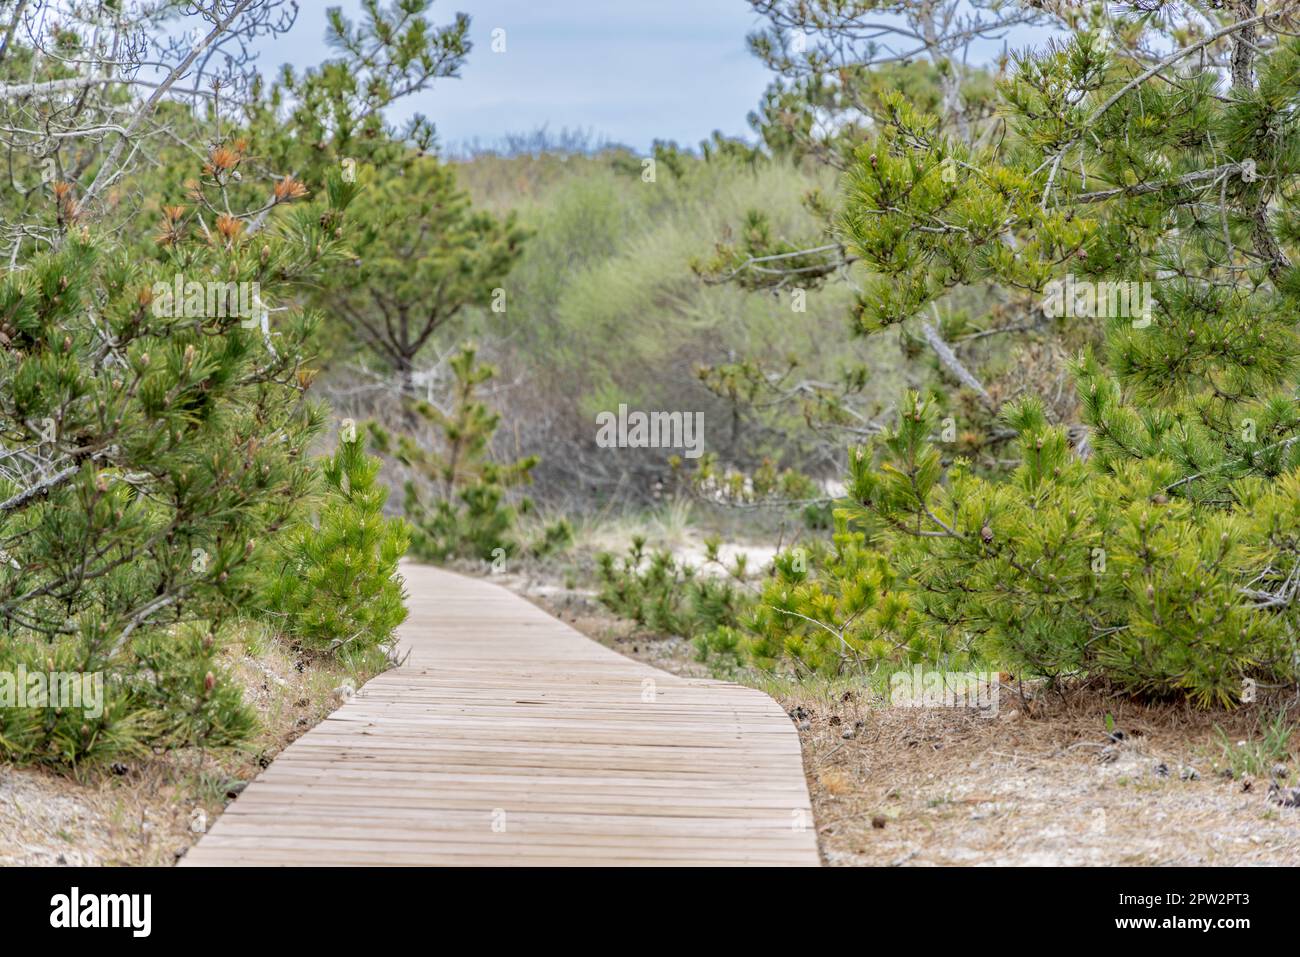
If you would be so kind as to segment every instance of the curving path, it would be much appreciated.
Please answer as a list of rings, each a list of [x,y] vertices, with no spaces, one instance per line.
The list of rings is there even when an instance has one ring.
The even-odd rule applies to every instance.
[[[720,681],[681,678],[624,657],[580,634],[503,587],[426,566],[405,565],[410,614],[400,633],[406,664],[373,679],[339,710],[291,744],[231,805],[182,861],[182,865],[740,865],[818,865],[819,858],[797,734],[779,705],[758,690]]]

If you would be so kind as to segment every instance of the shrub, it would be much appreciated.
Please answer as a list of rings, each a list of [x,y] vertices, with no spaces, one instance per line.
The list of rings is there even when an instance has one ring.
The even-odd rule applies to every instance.
[[[899,573],[886,558],[869,547],[863,531],[850,529],[843,514],[836,514],[832,541],[809,540],[775,557],[772,574],[752,612],[743,622],[744,631],[737,644],[737,650],[747,662],[763,670],[787,670],[799,674],[837,675],[848,672],[866,673],[890,662],[954,660],[958,644],[923,633]]]
[[[1253,500],[1252,509],[1203,509],[1168,493],[1178,473],[1171,462],[1119,463],[1111,474],[1099,474],[1071,454],[1063,428],[1047,426],[1037,402],[1025,400],[1007,415],[1020,434],[1021,463],[1007,482],[990,482],[971,475],[958,460],[944,480],[937,450],[925,439],[935,425],[931,406],[914,394],[908,398],[898,426],[882,438],[879,462],[865,452],[855,457],[851,493],[860,508],[886,525],[877,541],[906,579],[929,633],[939,635],[958,627],[972,635],[987,658],[1022,673],[1055,678],[1085,673],[1106,675],[1131,690],[1159,695],[1186,695],[1201,703],[1230,703],[1242,692],[1245,677],[1285,677],[1293,666],[1279,616],[1242,598],[1241,587],[1268,569],[1262,526],[1276,516],[1277,498],[1269,493]]]
[[[208,648],[182,638],[193,625],[219,645],[226,619],[255,593],[259,549],[288,521],[311,485],[301,455],[319,426],[320,411],[303,397],[312,375],[302,366],[303,344],[314,322],[290,304],[294,289],[343,256],[342,216],[354,190],[335,180],[320,202],[272,211],[260,232],[250,237],[247,224],[257,214],[223,214],[213,232],[196,205],[168,207],[151,259],[128,254],[111,235],[97,236],[88,227],[70,231],[60,248],[0,277],[0,644],[17,658],[45,658],[44,648],[61,648],[80,672],[98,673],[130,690],[122,710],[109,709],[104,721],[131,714],[147,682],[155,691],[203,680],[217,712],[190,723],[186,741],[229,740],[243,726],[223,671],[209,667]],[[135,735],[146,743],[176,740],[177,724],[165,715],[157,722],[130,722],[83,737],[63,735],[58,722],[45,725],[46,742],[21,753],[53,754],[72,762],[121,750],[109,742]],[[217,147],[191,193],[211,203],[243,161],[243,145]],[[266,331],[230,299],[236,283],[260,284],[262,303],[287,302]],[[206,291],[194,299],[173,296],[175,277]],[[164,653],[155,643],[172,635],[177,645]]]
[[[1092,19],[1048,50],[1020,56],[999,89],[1007,136],[967,142],[895,91],[884,96],[878,126],[849,166],[837,235],[865,273],[856,320],[862,332],[927,322],[963,288],[1032,296],[1032,322],[1046,314],[1058,328],[1103,342],[1101,348],[1080,350],[1073,371],[1083,429],[1052,421],[1038,398],[1001,405],[1001,421],[1017,442],[1010,474],[987,479],[974,463],[939,447],[936,405],[951,398],[906,395],[895,426],[851,456],[848,524],[892,570],[888,578],[905,593],[923,648],[969,644],[983,660],[1054,680],[1099,675],[1136,694],[1187,699],[1198,705],[1232,705],[1256,682],[1295,684],[1300,663],[1294,641],[1300,597],[1300,408],[1294,389],[1300,360],[1295,186],[1300,176],[1295,100],[1300,91],[1300,45],[1276,19],[1247,22],[1254,8],[1225,8],[1221,43],[1233,62],[1230,84],[1197,43],[1152,68],[1132,58],[1112,23]],[[873,587],[873,561],[843,570],[831,595],[868,594],[864,615],[883,608],[885,591]],[[1144,41],[1179,45],[1184,21],[1135,24]],[[809,616],[834,635],[843,610],[827,595],[825,609]],[[911,623],[901,636],[912,647]]]
[[[599,600],[614,612],[656,632],[693,638],[723,626],[735,626],[753,600],[745,589],[748,576],[743,555],[739,556],[734,567],[728,568],[719,561],[717,541],[708,543],[707,563],[725,571],[725,577],[703,574],[699,568],[677,560],[667,551],[657,551],[647,557],[644,538],[635,537],[626,555],[620,559],[609,553],[598,555],[598,571],[601,584]]]
[[[542,527],[541,537],[529,544],[529,553],[538,558],[543,558],[564,551],[573,544],[575,533],[572,525],[566,518],[561,518]]]
[[[434,28],[425,16],[427,0],[386,6],[368,3],[357,23],[331,14],[330,33],[341,55],[301,74],[283,70],[278,82],[262,82],[244,56],[217,53],[242,36],[280,34],[291,23],[260,2],[234,4],[188,41],[176,34],[173,4],[73,5],[50,17],[43,3],[14,18],[0,54],[0,85],[24,84],[24,94],[0,103],[9,135],[2,146],[13,187],[0,192],[5,253],[0,273],[0,757],[66,766],[169,746],[231,744],[249,733],[254,722],[237,684],[218,664],[227,622],[256,596],[269,541],[294,517],[312,482],[302,459],[320,424],[321,410],[305,398],[314,373],[304,365],[316,321],[300,301],[355,258],[350,245],[359,238],[344,216],[358,189],[344,169],[407,154],[412,140],[428,144],[428,125],[414,120],[405,136],[389,136],[382,112],[395,98],[455,72],[467,52],[468,17]],[[5,688],[19,672],[102,680],[101,705],[88,710],[41,697],[11,704]],[[142,65],[161,81],[139,97],[130,79]],[[220,106],[198,107],[195,93],[220,87]],[[100,135],[107,114],[124,118],[111,137]]]
[[[83,652],[76,640],[63,640],[51,646],[29,642],[0,642],[0,756],[22,765],[35,764],[70,767],[87,760],[103,761],[138,756],[146,751],[146,741],[163,740],[164,719],[150,710],[143,696],[131,694],[130,689],[102,674],[88,676],[99,682],[97,707],[94,692],[82,698],[83,707],[60,706],[59,700],[34,695],[27,679],[31,675],[82,675]]]
[[[383,509],[389,490],[376,480],[382,461],[366,454],[355,434],[344,434],[333,454],[318,463],[324,489],[310,521],[301,521],[287,529],[276,544],[265,601],[268,611],[279,619],[282,634],[308,651],[350,656],[392,643],[396,627],[405,619],[403,582],[396,569],[410,541],[406,524],[401,518],[384,518]]]

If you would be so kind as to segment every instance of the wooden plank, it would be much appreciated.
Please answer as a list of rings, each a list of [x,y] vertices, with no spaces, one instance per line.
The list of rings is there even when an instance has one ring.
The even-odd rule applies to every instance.
[[[761,692],[729,682],[679,677],[618,655],[495,584],[424,566],[404,565],[412,612],[399,632],[405,665],[375,678],[334,714],[290,745],[240,796],[182,861],[182,866],[267,865],[706,865],[817,865],[819,858],[797,734],[778,705]]]

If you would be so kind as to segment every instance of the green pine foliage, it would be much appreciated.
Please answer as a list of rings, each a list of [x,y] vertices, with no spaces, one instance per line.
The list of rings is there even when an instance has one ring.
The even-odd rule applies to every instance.
[[[234,308],[235,283],[259,284],[264,305],[278,304],[343,256],[340,224],[352,191],[338,184],[311,206],[287,198],[256,237],[248,236],[246,219],[225,213],[209,219],[204,205],[242,161],[240,148],[216,147],[193,189],[195,205],[168,208],[151,259],[127,255],[112,239],[84,227],[71,229],[60,247],[0,277],[0,436],[7,464],[0,477],[0,644],[16,659],[71,656],[78,672],[102,674],[108,697],[123,696],[84,735],[64,736],[59,720],[45,723],[42,741],[5,750],[17,758],[52,756],[69,763],[122,750],[119,742],[136,735],[139,743],[212,743],[233,740],[249,727],[248,714],[226,675],[209,660],[229,620],[256,590],[259,546],[284,525],[311,486],[301,456],[318,428],[321,412],[303,397],[312,375],[303,365],[303,347],[315,318],[289,306],[266,329]],[[131,718],[140,702],[168,688],[190,688],[203,681],[202,706],[190,703],[145,723]],[[208,307],[209,296],[171,297],[176,277],[216,290],[217,308]],[[176,635],[176,648],[160,649],[158,634]],[[198,644],[180,637],[191,626],[203,634]],[[5,713],[3,726],[26,719]],[[15,740],[0,726],[0,740]]]
[[[528,544],[528,553],[535,558],[544,558],[562,553],[573,545],[575,540],[575,531],[573,525],[567,518],[562,517],[542,525],[540,535]]]
[[[139,703],[144,714],[159,722],[160,735],[154,743],[174,747],[197,744],[207,747],[231,747],[247,740],[257,728],[256,716],[243,698],[243,689],[220,662],[222,645],[214,634],[204,628],[191,625],[170,631],[154,631],[142,639],[136,653],[148,680],[132,682],[132,700]]]
[[[837,515],[831,542],[813,539],[777,555],[760,595],[739,630],[706,636],[699,646],[704,657],[724,649],[763,670],[832,676],[850,673],[867,673],[894,662],[945,662],[954,667],[966,659],[964,649],[944,636],[925,633],[903,586],[899,571],[885,556],[867,546],[865,532],[850,529],[843,515]]]
[[[355,255],[346,267],[331,274],[319,301],[341,320],[335,336],[351,347],[359,340],[389,370],[396,374],[403,391],[409,394],[418,358],[450,322],[472,305],[501,312],[507,308],[505,277],[521,253],[526,234],[511,213],[501,218],[472,208],[467,194],[458,188],[453,167],[434,158],[409,152],[377,169],[366,166],[357,172],[362,192],[350,215],[355,228],[351,247]]]
[[[78,699],[27,694],[18,698],[18,680],[34,674],[81,674],[84,651],[76,639],[66,639],[50,645],[43,642],[0,640],[0,693],[6,698],[0,706],[0,754],[13,763],[73,767],[87,760],[106,761],[136,757],[146,752],[148,742],[185,739],[185,722],[177,722],[177,712],[187,709],[183,703],[171,708],[167,717],[149,708],[157,699],[148,685],[124,686],[117,676],[105,676],[96,693],[92,684],[89,696],[82,691],[79,708],[65,705]],[[249,715],[241,705],[216,715],[219,728],[241,728]],[[182,670],[168,669],[161,677],[162,685],[179,680]]]
[[[1072,370],[1082,425],[1054,418],[1047,403],[1033,396],[982,400],[997,419],[965,417],[953,442],[953,394],[904,394],[892,424],[850,456],[848,494],[837,510],[831,546],[812,544],[780,557],[751,616],[702,640],[704,652],[737,655],[756,666],[797,672],[863,670],[915,660],[970,662],[1062,684],[1098,677],[1134,694],[1220,707],[1251,699],[1255,686],[1294,686],[1298,678],[1296,514],[1300,507],[1300,409],[1297,403],[1297,182],[1300,160],[1294,103],[1300,94],[1300,45],[1276,16],[1246,23],[1255,5],[1223,6],[1194,27],[1144,16],[1108,19],[1081,14],[1070,37],[1017,57],[996,90],[1002,124],[996,136],[969,136],[896,90],[873,99],[874,126],[854,149],[833,234],[862,277],[853,324],[860,335],[933,321],[951,338],[940,313],[976,294],[1028,313],[1022,321],[1079,348]],[[963,455],[981,431],[1013,439],[996,468],[982,468]],[[1184,51],[1160,69],[1125,52],[1156,38]],[[745,250],[723,250],[733,264],[770,248],[757,219]],[[1200,53],[1208,48],[1233,69],[1225,75]],[[775,268],[754,284],[786,282],[788,271]],[[790,271],[818,280],[819,272],[798,258]]]
[[[1037,403],[1027,399],[1007,414],[1020,436],[1021,463],[1006,482],[973,477],[959,460],[945,470],[931,438],[936,425],[931,404],[912,394],[897,426],[883,436],[875,455],[854,455],[850,513],[884,528],[875,539],[909,583],[909,601],[935,639],[956,631],[970,637],[983,658],[1023,674],[1055,679],[1098,673],[1133,691],[1160,696],[1186,696],[1202,704],[1230,704],[1242,694],[1247,678],[1274,681],[1294,676],[1293,650],[1282,619],[1241,594],[1246,583],[1265,578],[1278,556],[1264,545],[1281,527],[1282,489],[1269,489],[1261,481],[1239,491],[1250,507],[1205,509],[1169,492],[1178,474],[1170,462],[1128,463],[1102,475],[1072,454],[1062,428],[1048,426]]]
[[[274,79],[258,77],[243,108],[249,134],[263,146],[268,165],[277,170],[294,171],[298,178],[314,183],[346,159],[380,168],[403,162],[413,144],[421,153],[435,149],[437,137],[432,122],[417,112],[400,131],[390,128],[384,110],[400,98],[431,88],[437,79],[457,77],[471,50],[469,16],[460,12],[441,25],[430,19],[435,0],[364,0],[355,19],[345,16],[341,6],[326,9],[326,42],[335,55],[297,73],[288,63]]]
[[[914,115],[925,115],[931,133],[942,130],[958,138],[995,139],[1001,135],[990,119],[996,107],[993,70],[964,64],[955,76],[951,61],[873,62],[881,50],[867,39],[846,47],[850,36],[867,31],[874,5],[781,3],[764,7],[773,28],[750,36],[751,50],[786,78],[775,80],[750,121],[774,161],[788,157],[835,175],[835,187],[805,190],[801,199],[813,227],[792,231],[775,220],[773,199],[766,197],[724,233],[711,256],[691,263],[708,284],[723,283],[807,303],[847,293],[852,339],[871,343],[869,357],[857,358],[863,345],[846,346],[839,335],[836,366],[815,372],[804,351],[774,361],[752,351],[742,359],[701,367],[700,378],[707,389],[732,403],[738,414],[783,426],[774,413],[800,418],[799,435],[811,447],[797,466],[826,479],[826,462],[842,468],[845,443],[879,427],[882,411],[901,387],[928,381],[958,384],[952,364],[939,360],[931,343],[936,338],[951,347],[957,363],[1005,355],[999,329],[1011,325],[1023,293],[993,295],[950,287],[940,309],[925,315],[937,335],[923,335],[916,323],[895,323],[889,335],[871,337],[882,328],[862,321],[862,284],[844,282],[853,264],[865,257],[850,241],[859,153],[879,163],[872,150],[889,129],[901,104]],[[954,389],[947,397],[952,415],[963,423],[962,442],[983,469],[999,470],[1007,435],[997,424],[989,399]],[[912,261],[900,261],[866,278],[866,287],[890,292],[914,275]],[[755,472],[753,498],[775,507],[795,499],[773,489],[757,494],[760,476]],[[958,49],[974,35],[948,41],[937,23],[936,51]],[[899,13],[928,20],[924,5],[902,4]],[[847,58],[833,69],[823,54],[833,49]],[[809,505],[821,510],[829,504],[824,497],[803,496]],[[940,181],[948,176],[943,156],[936,157]],[[747,471],[756,471],[731,451],[728,458]],[[999,367],[988,380],[996,391]]]
[[[352,175],[359,167],[398,164],[432,144],[432,129],[418,117],[401,136],[388,128],[382,111],[396,99],[457,72],[469,49],[467,16],[437,27],[428,20],[429,0],[366,3],[355,22],[330,11],[330,42],[338,55],[299,75],[287,69],[271,82],[226,53],[251,35],[275,35],[289,23],[256,2],[220,18],[225,29],[170,92],[162,85],[137,95],[134,57],[159,55],[159,78],[195,48],[176,34],[172,5],[82,5],[45,17],[41,3],[13,13],[8,33],[0,44],[0,83],[27,87],[0,107],[12,135],[2,144],[13,188],[0,192],[5,252],[0,273],[0,758],[66,767],[176,747],[221,747],[248,737],[255,717],[223,659],[241,617],[258,613],[268,567],[299,559],[301,576],[278,592],[278,626],[298,647],[349,650],[384,642],[404,613],[393,568],[405,545],[400,522],[383,519],[374,463],[353,444],[316,470],[306,460],[324,413],[308,395],[321,322],[309,305],[319,290],[353,265],[375,232],[370,216],[354,223],[347,212],[364,185]],[[100,680],[98,701],[73,707],[38,693],[18,702],[13,680],[19,672]],[[303,507],[320,492],[320,471],[325,487],[311,535],[300,524]],[[107,114],[128,117],[107,136],[98,127]],[[66,83],[97,78],[77,88],[73,110]],[[224,61],[220,85],[206,68]]]
[[[598,555],[599,600],[613,612],[655,632],[699,639],[716,629],[738,627],[742,615],[752,603],[748,582],[749,574],[742,554],[733,567],[719,561],[717,540],[706,543],[706,566],[717,569],[721,574],[708,574],[706,570],[674,558],[667,550],[646,554],[644,538],[636,535],[626,555],[620,558],[608,553]]]
[[[1133,692],[1221,706],[1237,702],[1253,684],[1296,681],[1294,516],[1300,505],[1296,326],[1300,289],[1292,263],[1300,156],[1293,103],[1300,91],[1300,43],[1278,34],[1267,43],[1221,41],[1238,56],[1229,97],[1212,70],[1190,55],[1172,84],[1124,57],[1101,29],[1083,31],[1041,53],[1022,57],[1000,90],[1010,134],[995,145],[970,147],[942,135],[935,121],[895,96],[878,139],[862,147],[849,179],[841,224],[850,248],[871,271],[859,303],[859,323],[865,331],[904,322],[959,287],[981,284],[1028,290],[1048,301],[1053,280],[1150,285],[1150,315],[1080,298],[1064,323],[1096,323],[1102,345],[1079,356],[1074,373],[1090,443],[1080,450],[1032,397],[1004,406],[1002,420],[1018,437],[1018,463],[1005,479],[983,479],[939,449],[936,404],[913,393],[902,400],[897,424],[852,457],[849,519],[870,532],[872,545],[890,558],[928,641],[968,637],[983,659],[1055,681],[1084,675],[1104,677]]]
[[[410,469],[415,476],[405,483],[404,511],[411,524],[411,555],[436,563],[461,558],[500,562],[524,548],[517,531],[519,515],[532,509],[527,497],[514,504],[509,497],[509,490],[528,483],[538,460],[536,455],[501,464],[490,457],[490,444],[501,417],[479,398],[479,390],[496,375],[494,367],[478,361],[476,346],[466,343],[448,362],[453,379],[448,412],[425,400],[408,403],[412,419],[426,430],[419,436],[395,434],[373,422],[369,424],[375,448]],[[538,548],[566,545],[573,535],[566,525],[558,525],[546,532]]]
[[[382,512],[389,490],[377,480],[382,461],[365,453],[362,442],[351,431],[341,437],[333,454],[320,460],[319,471],[324,488],[308,519],[294,524],[278,539],[265,596],[265,605],[284,635],[305,651],[354,659],[372,649],[387,649],[395,639],[395,630],[406,617],[403,582],[396,569],[409,543],[408,527],[402,518],[386,518]]]

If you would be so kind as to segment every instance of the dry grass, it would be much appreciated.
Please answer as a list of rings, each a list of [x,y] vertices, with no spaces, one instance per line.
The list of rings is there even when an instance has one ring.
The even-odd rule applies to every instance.
[[[202,835],[236,793],[292,741],[339,706],[345,680],[358,687],[370,674],[350,672],[335,664],[297,659],[277,643],[256,641],[231,650],[228,662],[243,682],[246,699],[261,717],[262,731],[241,750],[215,753],[192,749],[156,754],[147,760],[84,771],[74,777],[46,771],[0,765],[0,865],[171,865]]]

